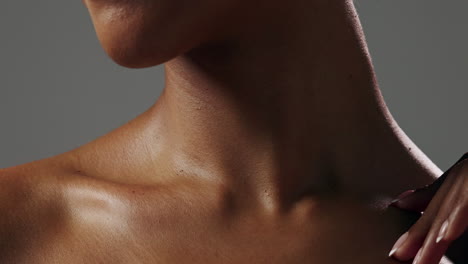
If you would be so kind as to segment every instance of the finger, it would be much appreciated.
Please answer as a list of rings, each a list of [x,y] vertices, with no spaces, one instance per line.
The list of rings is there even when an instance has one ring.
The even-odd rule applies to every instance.
[[[464,179],[458,171],[456,175],[450,175],[454,176],[455,180],[451,188],[437,212],[437,215],[432,224],[429,232],[426,237],[423,245],[420,250],[418,258],[415,262],[419,264],[439,264],[441,259],[449,246],[451,241],[446,240],[442,241],[441,239],[448,229],[450,222],[448,219],[453,211],[453,210],[460,199],[460,194],[464,187]]]
[[[449,219],[449,226],[445,235],[441,240],[448,241],[452,241],[460,237],[468,228],[468,163],[465,163],[460,176],[462,183],[459,192],[460,197],[457,202],[454,209],[451,213]]]
[[[437,215],[439,209],[445,197],[452,187],[454,180],[455,182],[456,177],[448,177],[444,184],[442,186],[429,204],[426,211],[424,213],[418,220],[402,237],[405,236],[407,237],[402,241],[397,241],[391,251],[390,256],[399,260],[404,261],[408,260],[414,257],[423,244],[426,237],[431,227],[433,222]]]
[[[420,212],[425,210],[430,202],[441,186],[445,180],[448,174],[450,174],[459,163],[464,160],[468,158],[468,151],[456,162],[447,170],[439,177],[433,182],[421,188],[415,190],[411,190],[404,192],[397,197],[397,199],[393,200],[390,205],[401,209]]]
[[[451,243],[445,254],[452,262],[453,263],[468,263],[467,244],[468,246],[468,232],[464,232],[461,236],[452,242]]]
[[[425,210],[439,189],[439,185],[438,187],[410,190],[405,196],[403,192],[403,194],[398,197],[400,197],[391,202],[390,206],[393,206],[405,210],[417,212],[421,212]],[[439,180],[442,176],[438,178]]]
[[[442,239],[442,240],[447,241],[452,241],[460,237],[468,228],[468,207],[467,205],[468,201],[465,200],[465,201],[458,203],[454,211],[451,215],[449,220],[450,224],[446,234]]]

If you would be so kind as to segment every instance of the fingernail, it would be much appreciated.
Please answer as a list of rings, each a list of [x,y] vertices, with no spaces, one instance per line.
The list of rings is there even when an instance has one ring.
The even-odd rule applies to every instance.
[[[408,190],[404,192],[397,196],[397,198],[391,201],[391,205],[392,204],[400,200],[401,200],[406,197],[415,192],[415,190]]]
[[[418,252],[415,257],[413,261],[413,264],[416,264],[419,260],[419,259],[421,255],[422,249],[421,247],[418,251]]]
[[[448,220],[445,220],[441,226],[441,227],[438,234],[436,241],[436,243],[438,243],[442,240],[446,233],[448,225]]]
[[[404,234],[400,236],[400,237],[396,242],[392,248],[392,249],[389,254],[389,257],[391,257],[398,249],[406,239],[408,236],[408,232],[405,232]]]

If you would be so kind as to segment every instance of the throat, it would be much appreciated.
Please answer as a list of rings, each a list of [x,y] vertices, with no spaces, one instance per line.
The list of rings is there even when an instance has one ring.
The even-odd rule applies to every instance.
[[[231,186],[253,200],[266,205],[288,203],[306,193],[332,192],[342,187],[345,178],[351,178],[358,174],[370,173],[368,167],[375,163],[376,155],[382,151],[381,146],[395,143],[395,126],[381,95],[360,26],[354,8],[351,13],[343,11],[348,7],[323,4],[320,8],[325,12],[306,22],[302,18],[286,17],[296,26],[293,30],[283,24],[256,24],[258,30],[226,40],[197,47],[165,64],[166,84],[162,94],[148,114],[154,117],[153,127],[158,127],[158,139],[164,147],[164,154],[170,167],[196,177],[207,179]]]
[[[301,7],[286,10],[281,15],[289,23],[284,23],[283,19],[255,21],[250,28],[222,40],[201,45],[165,63],[165,86],[163,92],[154,105],[139,117],[97,143],[88,152],[115,160],[102,165],[89,159],[87,163],[104,168],[123,179],[136,182],[160,182],[178,178],[205,180],[229,187],[246,201],[274,210],[287,206],[304,195],[350,190],[361,191],[385,184],[371,177],[378,175],[383,179],[400,172],[396,164],[413,171],[423,172],[409,163],[413,160],[407,149],[408,141],[404,142],[402,134],[389,112],[379,89],[357,14],[350,1],[311,1],[319,3],[313,16]]]

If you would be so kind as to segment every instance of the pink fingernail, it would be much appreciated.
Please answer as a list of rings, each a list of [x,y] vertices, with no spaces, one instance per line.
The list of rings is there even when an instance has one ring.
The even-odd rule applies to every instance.
[[[445,220],[441,226],[440,230],[436,239],[436,243],[439,243],[444,237],[446,233],[448,225],[448,220]]]
[[[397,196],[397,198],[391,201],[391,205],[392,204],[400,200],[401,200],[406,197],[415,192],[415,190],[408,190],[404,192]]]
[[[405,232],[404,234],[400,236],[400,237],[396,242],[392,248],[392,249],[389,254],[389,258],[390,257],[394,254],[407,238],[408,236],[408,232]]]
[[[412,264],[417,264],[417,262],[418,262],[421,255],[422,249],[421,247],[418,251],[418,252],[415,257]]]

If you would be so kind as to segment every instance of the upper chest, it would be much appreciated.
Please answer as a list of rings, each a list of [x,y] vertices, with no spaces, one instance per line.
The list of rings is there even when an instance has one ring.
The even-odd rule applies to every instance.
[[[381,210],[374,204],[363,203],[345,196],[329,200],[325,200],[313,205],[305,203],[290,213],[281,217],[271,218],[228,210],[211,201],[187,196],[178,196],[176,191],[157,196],[145,195],[132,199],[124,198],[118,195],[102,194],[91,194],[75,190],[71,211],[71,217],[55,237],[51,237],[30,256],[42,257],[47,264],[52,259],[70,263],[82,263],[82,259],[87,259],[87,263],[289,263],[323,263],[327,264],[348,263],[399,263],[386,257],[394,242],[416,219],[415,215],[392,208]]]
[[[386,202],[377,198],[365,201],[346,195],[340,195],[317,201],[301,203],[291,212],[280,217],[265,217],[241,210],[229,204],[222,192],[202,191],[180,185],[176,188],[169,186],[157,188],[141,188],[117,185],[96,180],[71,177],[61,180],[57,186],[48,181],[48,188],[60,190],[61,195],[43,201],[59,201],[59,206],[44,205],[44,209],[53,208],[60,217],[58,221],[30,221],[31,226],[41,222],[36,236],[23,238],[24,246],[18,246],[12,261],[3,263],[114,263],[289,263],[322,263],[326,264],[349,263],[399,263],[386,257],[396,239],[417,219],[416,215],[393,208],[383,209],[381,204]]]

